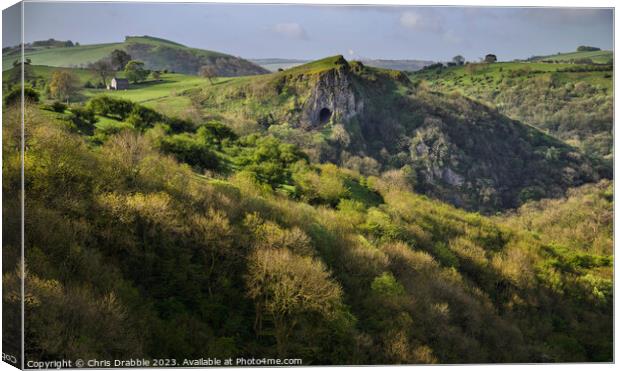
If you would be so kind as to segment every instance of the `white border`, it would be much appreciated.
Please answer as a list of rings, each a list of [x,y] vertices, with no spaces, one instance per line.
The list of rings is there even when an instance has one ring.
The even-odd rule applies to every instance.
[[[306,0],[287,0],[282,2],[288,4],[354,5],[424,5],[443,6],[530,7],[598,7],[615,8],[614,2],[609,0],[523,0],[517,1],[509,0],[505,1],[495,0],[452,0],[448,1],[434,0],[317,0],[310,1]],[[501,369],[506,370],[597,370],[615,368],[615,364],[580,364],[508,365],[485,364],[483,365],[466,365],[452,366],[448,365],[428,366],[344,366],[349,370],[363,370],[369,367],[380,370],[409,368],[443,370],[453,369],[457,367],[461,369],[472,370],[481,368],[487,370]],[[246,0],[218,0],[217,3],[243,3],[247,4],[276,3],[276,1]],[[614,300],[614,360],[619,346],[615,339],[619,326],[615,320],[617,313]],[[201,1],[161,0],[151,0],[147,2],[178,3],[201,3]],[[0,0],[0,4],[3,10],[16,3],[16,0]],[[6,363],[0,361],[0,371],[7,371],[16,369]],[[615,233],[620,223],[618,218],[614,217],[614,252],[616,245]],[[614,185],[614,212],[615,205],[618,201],[618,183]],[[614,51],[618,49],[617,29],[614,27]],[[614,72],[614,94],[618,89],[618,81]],[[620,165],[614,160],[614,174],[618,174]],[[618,106],[619,100],[618,96],[614,95],[614,108]],[[138,1],[108,0],[104,2],[140,2]],[[618,282],[618,272],[614,269],[614,282]],[[62,0],[62,2],[85,2],[78,0]],[[170,368],[170,370],[196,370],[183,368]],[[614,133],[617,125],[614,109]],[[325,366],[320,369],[334,369],[338,367]],[[614,154],[617,144],[616,138],[614,134]],[[250,368],[231,368],[237,370],[246,370]],[[264,367],[263,369],[279,369],[274,367]],[[614,298],[616,297],[616,285],[614,285]],[[310,369],[313,367],[297,367],[301,369]],[[38,2],[38,0],[25,0],[29,2]],[[616,15],[614,10],[614,26],[616,20]],[[2,233],[0,228],[0,238]],[[2,320],[0,315],[0,325]]]

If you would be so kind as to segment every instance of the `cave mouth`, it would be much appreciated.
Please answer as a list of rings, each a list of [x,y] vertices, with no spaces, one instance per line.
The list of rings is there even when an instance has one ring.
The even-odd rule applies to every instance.
[[[319,113],[319,121],[322,125],[323,124],[327,123],[330,119],[332,115],[332,113],[330,109],[326,108],[322,108]]]

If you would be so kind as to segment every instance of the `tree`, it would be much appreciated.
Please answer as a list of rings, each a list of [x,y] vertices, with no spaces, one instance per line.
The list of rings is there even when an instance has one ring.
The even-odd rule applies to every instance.
[[[98,61],[93,63],[89,67],[97,73],[97,75],[101,78],[101,82],[104,87],[107,83],[107,80],[113,72],[113,68],[110,62],[106,59],[102,59]]]
[[[201,67],[199,71],[199,75],[204,78],[208,79],[211,84],[213,84],[213,78],[217,77],[215,69],[211,66],[206,65]]]
[[[128,63],[132,60],[131,56],[123,50],[115,49],[115,50],[111,52],[109,57],[111,65],[116,71],[120,71],[124,69]]]
[[[125,71],[126,77],[134,83],[137,83],[145,80],[151,71],[144,69],[144,63],[139,61],[131,60],[133,61],[129,61],[125,67]]]
[[[74,74],[68,71],[60,70],[62,71],[53,71],[49,87],[51,95],[55,98],[62,101],[68,101],[71,95],[73,95],[77,90],[78,79]]]
[[[592,51],[600,51],[601,49],[597,47],[588,46],[582,45],[577,48],[577,52]]]
[[[161,76],[161,75],[160,71],[153,71],[151,74],[152,78],[157,81],[159,81]]]
[[[17,84],[21,85],[22,81],[22,66],[20,62],[16,60],[13,63],[14,68],[7,72],[9,76],[7,81],[9,86],[10,87]],[[23,81],[25,82],[33,80],[36,76],[31,65],[27,63],[23,63]]]
[[[484,59],[485,62],[488,63],[494,63],[498,60],[497,59],[496,55],[492,54],[487,54]]]
[[[7,106],[17,103],[21,102],[22,95],[22,91],[21,86],[15,86],[11,91],[11,92],[6,95],[4,99]],[[26,102],[39,102],[39,93],[35,90],[29,87],[25,86],[23,90],[23,94]]]
[[[250,259],[247,279],[248,295],[254,300],[256,307],[256,314],[255,323],[256,331],[261,332],[263,315],[267,315],[274,325],[277,351],[279,356],[285,356],[289,338],[298,324],[303,320],[306,315],[316,315],[326,319],[333,316],[341,302],[342,290],[338,284],[332,281],[323,263],[319,260],[309,257],[295,254],[286,248],[275,249],[271,248],[264,248],[255,250]],[[313,320],[313,327],[318,324]]]
[[[465,59],[464,57],[460,55],[457,55],[452,58],[452,62],[453,62],[457,65],[463,65],[465,63]]]

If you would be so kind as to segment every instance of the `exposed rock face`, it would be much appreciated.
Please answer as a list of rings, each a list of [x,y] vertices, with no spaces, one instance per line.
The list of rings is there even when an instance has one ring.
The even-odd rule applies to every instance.
[[[317,82],[310,95],[302,107],[301,124],[307,127],[315,128],[325,124],[326,108],[331,114],[327,122],[343,122],[360,113],[363,109],[363,102],[355,95],[350,74],[350,70],[346,60],[340,68],[330,70],[320,75]]]

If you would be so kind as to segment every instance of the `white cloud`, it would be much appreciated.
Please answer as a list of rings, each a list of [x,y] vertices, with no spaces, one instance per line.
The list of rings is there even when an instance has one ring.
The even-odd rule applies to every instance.
[[[296,23],[279,23],[272,26],[271,30],[276,33],[291,39],[305,40],[309,39],[305,30],[300,24]]]
[[[400,20],[400,25],[406,28],[421,31],[443,32],[441,24],[439,18],[432,14],[424,14],[417,12],[409,11],[401,13]]]

